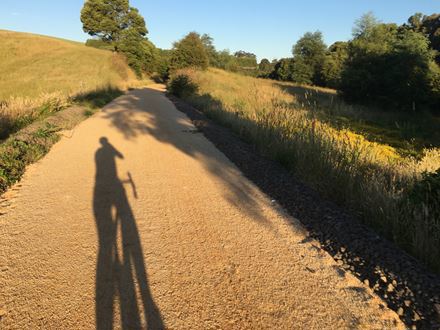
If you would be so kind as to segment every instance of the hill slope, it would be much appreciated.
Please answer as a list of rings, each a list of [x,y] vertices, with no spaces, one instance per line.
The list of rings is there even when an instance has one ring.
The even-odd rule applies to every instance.
[[[122,58],[108,51],[100,50],[88,47],[80,43],[49,37],[25,33],[0,30],[0,70],[1,74],[0,87],[0,101],[6,101],[12,97],[36,98],[45,93],[62,92],[65,96],[89,91],[110,85],[119,86],[134,78],[134,75]]]

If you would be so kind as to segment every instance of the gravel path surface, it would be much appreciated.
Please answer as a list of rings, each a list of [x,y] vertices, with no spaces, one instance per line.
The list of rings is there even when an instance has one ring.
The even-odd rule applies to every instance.
[[[156,86],[148,89],[132,91],[114,101],[101,112],[78,126],[70,138],[63,138],[42,161],[30,167],[21,183],[8,192],[1,203],[0,230],[0,329],[9,329],[248,329],[342,329],[346,328],[399,329],[404,328],[396,313],[388,309],[369,287],[349,274],[341,277],[339,265],[308,234],[301,224],[265,195],[198,131],[184,114],[178,111]]]

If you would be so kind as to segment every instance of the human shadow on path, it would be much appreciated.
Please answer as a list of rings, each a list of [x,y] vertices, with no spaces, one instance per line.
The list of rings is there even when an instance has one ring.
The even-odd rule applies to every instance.
[[[136,198],[136,191],[135,186],[130,174],[128,173],[129,180],[121,181],[117,174],[116,158],[123,159],[123,155],[103,136],[100,140],[101,146],[96,152],[95,156],[96,168],[96,178],[94,190],[93,206],[99,240],[99,248],[97,262],[96,287],[96,329],[101,330],[114,329],[114,321],[115,301],[119,302],[122,329],[163,329],[164,325],[159,311],[151,295],[148,282],[142,247],[135,219],[126,194],[124,183],[131,183]],[[142,303],[138,304],[138,295]]]

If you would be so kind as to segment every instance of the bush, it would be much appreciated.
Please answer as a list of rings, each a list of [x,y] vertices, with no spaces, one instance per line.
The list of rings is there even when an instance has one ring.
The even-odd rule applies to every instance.
[[[407,221],[403,221],[411,230],[406,232],[411,232],[413,237],[409,237],[405,243],[412,242],[411,250],[417,252],[417,256],[433,267],[437,266],[433,260],[440,260],[440,168],[435,173],[424,173],[421,180],[416,183],[409,192],[406,201],[406,207],[401,208],[411,217]]]
[[[192,95],[196,94],[198,90],[198,86],[194,83],[188,75],[184,73],[180,73],[171,79],[167,87],[168,91],[172,94],[180,98],[185,98]]]

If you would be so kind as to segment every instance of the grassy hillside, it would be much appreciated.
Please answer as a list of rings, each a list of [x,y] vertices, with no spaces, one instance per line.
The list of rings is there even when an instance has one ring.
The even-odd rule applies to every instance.
[[[59,39],[31,34],[6,31],[0,30],[0,71],[2,75],[0,82],[0,100],[6,100],[12,97],[39,97],[42,93],[61,92],[68,94],[73,94],[79,91],[85,91],[110,85],[118,85],[134,77],[132,73],[124,61],[110,52],[88,47],[83,44]]]
[[[40,115],[61,108],[72,98],[109,88],[125,88],[135,77],[123,58],[111,52],[88,47],[80,43],[74,42],[38,35],[0,30],[0,136],[4,137],[10,132],[16,130]]]
[[[348,208],[375,229],[390,238],[440,272],[440,204],[440,171],[434,174],[440,167],[440,148],[423,148],[413,157],[391,145],[381,142],[380,133],[375,134],[375,129],[379,130],[381,122],[379,113],[366,109],[356,109],[342,103],[332,91],[305,87],[242,76],[215,69],[205,71],[182,71],[174,76],[169,86],[170,90],[182,96],[213,119],[229,127],[250,143],[256,145],[261,152],[278,161],[334,201]],[[351,129],[368,119],[368,134],[360,134],[362,130]],[[325,93],[329,99],[327,104],[321,99]],[[340,126],[342,118],[348,124]],[[397,129],[398,137],[401,132]]]

